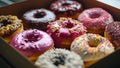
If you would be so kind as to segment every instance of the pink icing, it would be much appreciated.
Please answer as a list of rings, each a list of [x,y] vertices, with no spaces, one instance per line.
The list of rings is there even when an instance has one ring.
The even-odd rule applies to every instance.
[[[78,19],[82,24],[83,22],[83,26],[84,25],[89,29],[97,30],[100,31],[100,30],[104,30],[106,25],[112,22],[113,22],[113,18],[112,18],[111,14],[110,14],[106,11],[101,8],[91,8],[89,9],[88,9],[84,11],[79,15]]]
[[[11,46],[13,47],[25,55],[29,56],[35,53],[37,53],[45,50],[51,48],[49,47],[53,47],[54,44],[52,38],[46,33],[42,31],[35,29],[29,29],[31,30],[26,30],[22,32],[17,35],[12,39]]]
[[[86,28],[84,27],[82,23],[81,23],[76,20],[69,18],[61,18],[61,19],[50,23],[48,26],[48,28],[47,33],[51,35],[54,41],[55,41],[56,47],[61,47],[61,48],[65,46],[69,46],[71,44],[72,40],[81,35],[85,33],[86,32]]]

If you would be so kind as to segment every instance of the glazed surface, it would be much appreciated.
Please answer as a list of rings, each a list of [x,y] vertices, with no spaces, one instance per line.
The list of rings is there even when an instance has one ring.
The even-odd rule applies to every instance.
[[[86,34],[79,36],[81,37],[78,37],[72,42],[71,47],[71,51],[73,51],[80,55],[84,61],[91,61],[98,60],[108,55],[113,52],[114,52],[114,46],[113,46],[111,42],[110,44],[110,41],[103,37],[97,34],[92,34],[88,33],[90,34]]]
[[[116,22],[118,21],[111,23],[106,26],[105,31],[105,35],[106,33],[105,37],[109,39],[113,44],[116,48],[116,49],[120,47],[120,22]]]
[[[31,56],[31,54],[38,53],[38,52],[46,50],[50,48],[50,47],[54,47],[54,44],[52,38],[46,33],[42,31],[36,29],[32,29],[30,30],[26,30],[22,32],[17,35],[12,39],[11,46],[13,47],[22,53],[28,56]]]
[[[24,28],[25,26],[28,30],[30,28],[43,30],[46,31],[47,26],[49,22],[54,21],[56,19],[56,15],[51,11],[46,9],[40,8],[42,9],[36,9],[29,11],[28,10],[25,14],[24,12],[23,19]]]
[[[85,33],[86,33],[86,27],[82,26],[84,25],[78,21],[71,18],[63,18],[65,17],[61,18],[60,19],[50,23],[48,26],[47,33],[51,35],[57,47],[64,48],[69,48],[70,45],[73,40],[74,39],[79,36]]]
[[[83,25],[87,27],[88,32],[101,34],[102,33],[103,35],[105,28],[105,26],[110,23],[113,22],[113,18],[112,18],[111,14],[110,14],[106,11],[101,8],[92,8],[84,10],[79,16],[78,19],[82,24],[83,22]]]
[[[70,11],[75,11],[80,9],[81,8],[81,4],[76,1],[66,0],[58,0],[56,1],[50,5],[51,10],[58,12],[62,12],[72,10]]]

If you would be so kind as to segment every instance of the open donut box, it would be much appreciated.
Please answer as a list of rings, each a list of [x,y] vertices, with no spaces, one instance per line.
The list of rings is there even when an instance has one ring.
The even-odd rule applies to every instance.
[[[1,63],[2,62],[7,66],[3,67],[2,68],[37,68],[33,65],[35,64],[33,64],[20,54],[16,51],[0,38],[0,57],[1,59],[1,57],[3,58],[2,61],[0,58],[0,61]],[[39,8],[48,8],[49,6],[54,0],[29,0],[27,1],[23,1],[25,2],[18,3],[11,5],[10,5],[3,7],[0,8],[0,15],[7,15],[11,14],[12,15],[16,15],[20,18],[22,17],[23,13],[29,10]],[[119,66],[120,60],[120,50],[116,50],[115,52],[106,57],[102,59],[96,63],[92,65],[89,67],[87,68],[120,68],[120,64]],[[87,9],[86,8],[96,7],[100,7],[106,10],[111,13],[114,18],[115,21],[120,21],[120,9],[115,7],[113,7],[104,3],[100,2],[97,0],[76,0],[79,1],[81,4],[82,2],[83,8]],[[0,67],[1,68],[2,64],[0,63]]]

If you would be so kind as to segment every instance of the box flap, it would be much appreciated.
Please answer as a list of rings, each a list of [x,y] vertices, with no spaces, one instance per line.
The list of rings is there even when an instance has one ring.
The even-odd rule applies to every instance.
[[[15,50],[8,44],[6,42],[5,43],[1,37],[0,40],[0,55],[1,55],[12,64],[14,64],[12,65],[16,68],[35,68],[35,66],[25,58]]]

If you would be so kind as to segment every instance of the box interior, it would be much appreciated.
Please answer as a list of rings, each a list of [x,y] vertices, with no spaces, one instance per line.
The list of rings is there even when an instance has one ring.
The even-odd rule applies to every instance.
[[[23,1],[25,2],[18,3],[11,5],[3,7],[0,8],[0,15],[16,15],[20,18],[22,18],[23,13],[25,13],[25,12],[33,9],[42,8],[48,8],[49,6],[54,0],[29,0],[27,1]],[[25,58],[16,51],[5,42],[1,39],[3,38],[0,38],[0,46],[1,44],[0,50],[0,54],[4,57],[16,68],[35,68],[35,66]],[[100,7],[106,10],[112,14],[115,20],[116,21],[120,21],[120,10],[116,8],[112,7],[101,2],[99,2],[95,0],[77,0],[82,3],[84,8],[87,9],[85,8]],[[118,63],[120,63],[120,59],[117,58],[120,57],[120,52],[119,54],[120,50],[117,50],[117,51],[110,55],[104,58],[88,68],[103,68],[118,66]]]

